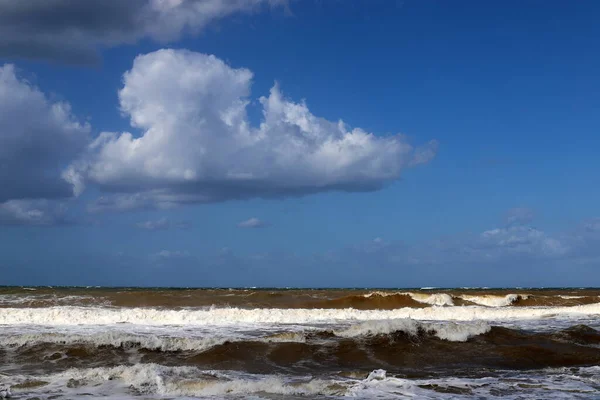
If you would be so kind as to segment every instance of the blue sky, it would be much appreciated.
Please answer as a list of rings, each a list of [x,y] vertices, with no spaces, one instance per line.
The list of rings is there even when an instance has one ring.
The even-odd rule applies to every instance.
[[[287,1],[190,0],[179,2],[136,0],[130,2],[55,0],[44,2],[30,0],[0,5],[0,246],[0,268],[5,284],[234,286],[596,286],[600,283],[599,160],[599,72],[600,4],[593,1]]]

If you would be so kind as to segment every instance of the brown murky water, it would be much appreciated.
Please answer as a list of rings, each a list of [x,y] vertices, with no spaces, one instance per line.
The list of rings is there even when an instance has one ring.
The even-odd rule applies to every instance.
[[[409,396],[420,398],[472,397],[543,398],[600,398],[600,289],[158,289],[124,288],[0,288],[0,383],[8,384],[19,398],[73,398],[85,395],[90,398],[237,398],[342,397],[347,396],[393,398]]]
[[[600,289],[424,289],[226,289],[157,289],[135,288],[57,288],[51,287],[31,288],[0,287],[0,307],[100,306],[127,307],[149,307],[172,308],[201,307],[281,308],[317,308],[393,309],[405,307],[427,307],[433,305],[491,305],[499,304],[517,307],[530,306],[571,306],[595,303],[600,302]],[[514,298],[506,299],[513,294]]]

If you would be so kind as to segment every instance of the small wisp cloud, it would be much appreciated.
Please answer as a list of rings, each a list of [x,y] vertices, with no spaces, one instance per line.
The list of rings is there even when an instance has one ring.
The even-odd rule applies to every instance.
[[[254,217],[247,220],[240,222],[237,226],[240,228],[261,228],[269,226],[269,224],[257,218]]]

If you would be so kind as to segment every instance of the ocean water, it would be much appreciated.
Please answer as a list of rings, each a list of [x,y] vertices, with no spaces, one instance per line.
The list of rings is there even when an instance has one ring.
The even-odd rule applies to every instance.
[[[482,398],[523,399],[600,399],[600,289],[408,289],[390,290],[332,289],[180,289],[92,288],[40,288],[0,287],[0,394],[20,399],[193,399],[291,399],[298,398],[459,399]]]

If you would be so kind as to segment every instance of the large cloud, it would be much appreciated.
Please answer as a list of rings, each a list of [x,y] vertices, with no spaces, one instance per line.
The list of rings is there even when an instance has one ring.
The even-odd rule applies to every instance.
[[[136,58],[132,69],[124,74],[124,87],[118,92],[122,111],[130,116],[132,126],[140,130],[141,134],[103,132],[91,145],[85,158],[71,166],[70,177],[74,183],[89,182],[96,184],[102,190],[116,195],[107,195],[92,206],[96,210],[147,207],[166,207],[183,203],[200,203],[259,197],[282,197],[334,190],[357,191],[375,190],[398,178],[404,167],[428,162],[435,154],[436,143],[432,141],[422,148],[413,148],[402,135],[376,136],[359,128],[350,129],[341,121],[333,122],[314,116],[305,103],[295,103],[285,98],[275,84],[268,97],[260,97],[263,112],[262,124],[252,127],[247,115],[252,74],[249,70],[232,68],[216,57],[187,51],[161,50]]]
[[[72,178],[70,183],[62,177],[63,171],[67,166],[88,144],[90,127],[76,120],[72,115],[69,104],[62,102],[52,102],[37,88],[25,80],[18,77],[14,65],[4,65],[0,71],[0,223],[8,221],[37,222],[49,221],[49,215],[55,215],[55,206],[47,202],[31,202],[36,199],[59,199],[73,196],[74,190]]]
[[[284,3],[284,0],[0,0],[0,56],[14,56],[18,57],[56,59],[69,62],[84,63],[94,62],[98,58],[97,51],[99,47],[116,45],[135,42],[146,37],[163,43],[175,40],[185,33],[195,34],[210,22],[238,12],[250,11],[262,4]]]

